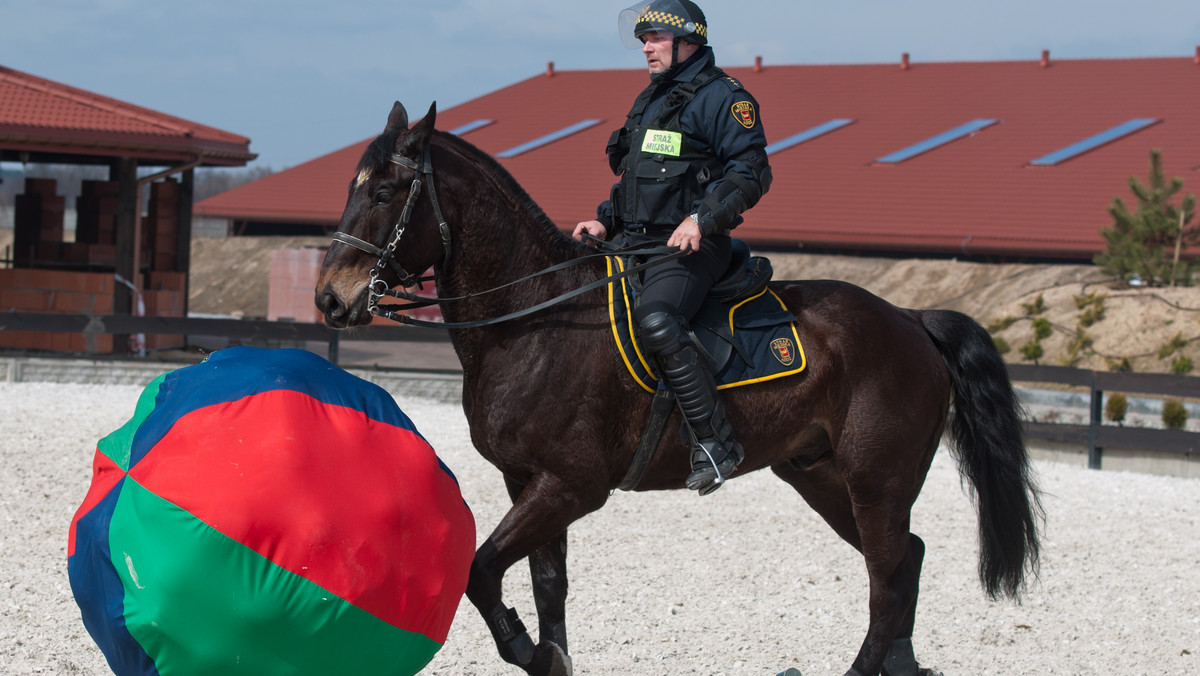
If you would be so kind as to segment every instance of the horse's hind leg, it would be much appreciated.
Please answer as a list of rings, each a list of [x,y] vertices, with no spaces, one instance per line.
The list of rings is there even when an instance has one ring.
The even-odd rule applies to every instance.
[[[857,508],[856,512],[870,584],[870,621],[868,632],[850,673],[866,675],[878,673],[886,667],[886,676],[911,676],[932,673],[919,668],[912,654],[911,639],[919,590],[919,578],[924,552],[924,544],[909,532],[909,514],[911,503],[905,501]]]
[[[924,542],[917,535],[909,533],[908,554],[902,566],[916,566],[909,576],[912,582],[912,599],[905,612],[900,628],[888,649],[881,672],[883,676],[939,676],[939,672],[920,667],[916,660],[912,642],[919,589],[919,578],[925,550]]]
[[[879,495],[872,496],[879,500],[872,506],[856,505],[850,488],[834,463],[828,460],[807,468],[785,463],[774,466],[773,471],[798,491],[809,505],[845,540],[864,555],[870,581],[870,622],[867,635],[847,676],[872,676],[887,668],[886,676],[912,676],[931,673],[920,669],[912,657],[911,642],[924,546],[920,539],[908,532],[910,506]]]
[[[921,668],[916,660],[912,641],[919,590],[919,578],[925,550],[924,542],[917,535],[909,533],[909,552],[902,565],[915,566],[915,571],[910,576],[913,584],[912,597],[898,631],[888,650],[881,672],[883,676],[939,676],[940,672]]]

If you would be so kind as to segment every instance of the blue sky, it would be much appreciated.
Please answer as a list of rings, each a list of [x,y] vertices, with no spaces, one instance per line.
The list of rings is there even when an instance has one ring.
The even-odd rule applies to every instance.
[[[417,115],[436,99],[441,110],[541,73],[552,60],[558,69],[640,68],[641,55],[622,47],[616,31],[616,15],[634,0],[420,0],[196,0],[0,0],[0,64],[245,136],[260,157],[254,164],[282,170],[374,135],[381,130],[392,101],[399,99]],[[915,61],[1034,60],[1047,48],[1054,58],[1192,57],[1200,40],[1200,4],[1192,0],[833,0],[710,0],[700,3],[709,19],[711,41],[721,65],[750,65],[758,55],[768,64],[897,62],[904,51]]]

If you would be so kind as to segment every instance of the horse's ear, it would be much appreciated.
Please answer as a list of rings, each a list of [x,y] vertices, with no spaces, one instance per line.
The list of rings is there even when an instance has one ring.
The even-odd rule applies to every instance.
[[[436,101],[432,101],[430,106],[423,120],[423,123],[427,124],[430,129],[433,129],[436,121]]]
[[[405,140],[405,144],[410,147],[423,147],[427,145],[434,129],[436,121],[436,101],[430,107],[425,116],[419,121],[413,125]]]
[[[408,125],[408,118],[406,110],[400,102],[396,100],[389,115],[386,130],[407,129]]]

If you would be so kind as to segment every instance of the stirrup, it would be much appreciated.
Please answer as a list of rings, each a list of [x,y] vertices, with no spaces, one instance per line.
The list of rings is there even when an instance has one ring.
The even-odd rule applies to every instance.
[[[735,439],[729,439],[730,449],[726,447],[713,437],[700,442],[693,435],[692,471],[684,482],[688,489],[698,491],[700,496],[704,496],[714,492],[722,486],[727,478],[736,468],[744,456],[741,446]]]

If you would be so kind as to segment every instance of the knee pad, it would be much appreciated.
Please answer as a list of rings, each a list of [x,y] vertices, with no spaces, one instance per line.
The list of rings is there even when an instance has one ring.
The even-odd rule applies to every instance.
[[[665,305],[661,307],[638,308],[639,312],[635,312],[638,322],[639,332],[648,350],[657,355],[664,356],[672,354],[689,345],[690,341],[687,336],[684,319],[676,312],[668,310]]]

